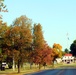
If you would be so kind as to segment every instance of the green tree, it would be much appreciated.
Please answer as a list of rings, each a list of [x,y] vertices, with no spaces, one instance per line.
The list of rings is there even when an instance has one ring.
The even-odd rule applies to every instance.
[[[66,48],[64,52],[67,53],[69,53],[69,50]]]
[[[72,56],[76,56],[76,40],[74,40],[70,47],[71,53],[74,55]]]

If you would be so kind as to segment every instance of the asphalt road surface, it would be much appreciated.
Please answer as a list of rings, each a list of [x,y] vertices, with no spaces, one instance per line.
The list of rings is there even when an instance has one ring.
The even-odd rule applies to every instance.
[[[30,74],[24,74],[27,75],[76,75],[76,68],[70,68],[70,67],[66,69],[62,68],[64,69],[59,69],[47,70],[43,71]]]

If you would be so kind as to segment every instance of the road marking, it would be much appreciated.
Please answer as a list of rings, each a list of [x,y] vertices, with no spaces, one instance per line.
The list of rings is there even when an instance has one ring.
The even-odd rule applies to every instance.
[[[61,70],[61,71],[56,74],[59,75],[63,75],[61,74],[65,71],[63,70]]]

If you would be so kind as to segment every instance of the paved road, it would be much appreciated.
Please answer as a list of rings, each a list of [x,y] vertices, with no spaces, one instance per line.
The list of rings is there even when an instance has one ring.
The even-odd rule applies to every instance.
[[[69,68],[67,69],[59,69],[47,70],[35,73],[31,74],[24,74],[27,75],[76,75],[76,69],[74,68],[70,68],[72,69]]]

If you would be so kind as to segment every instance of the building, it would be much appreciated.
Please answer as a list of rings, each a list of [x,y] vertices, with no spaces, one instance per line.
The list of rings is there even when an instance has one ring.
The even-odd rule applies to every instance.
[[[60,58],[56,58],[56,63],[61,63],[62,61],[62,59]]]
[[[68,63],[73,63],[74,61],[74,56],[73,58],[72,54],[65,54],[62,58],[62,62],[65,63],[70,64]]]

